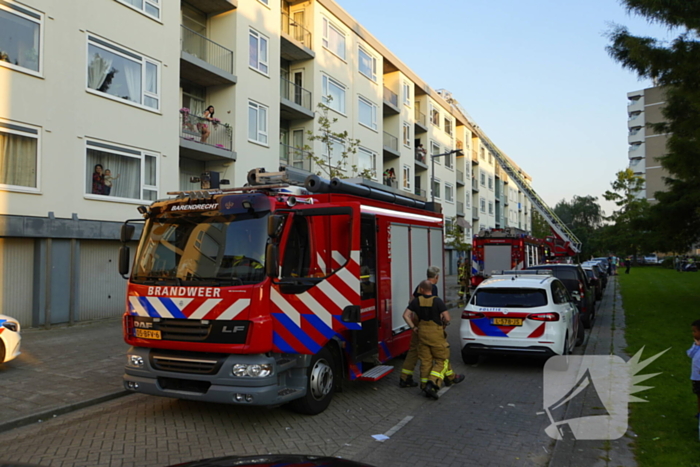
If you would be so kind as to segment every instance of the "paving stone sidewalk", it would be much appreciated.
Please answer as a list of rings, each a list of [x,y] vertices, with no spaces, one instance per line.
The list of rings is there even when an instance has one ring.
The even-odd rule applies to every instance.
[[[0,432],[49,418],[127,394],[122,385],[121,379],[127,347],[122,338],[121,317],[72,325],[54,326],[50,329],[31,328],[22,330],[21,356],[0,366]]]

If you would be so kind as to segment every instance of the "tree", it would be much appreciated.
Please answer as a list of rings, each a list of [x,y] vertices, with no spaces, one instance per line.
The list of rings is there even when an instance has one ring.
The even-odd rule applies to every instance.
[[[330,178],[347,178],[348,159],[350,154],[355,154],[360,143],[359,139],[350,138],[347,131],[339,132],[333,131],[333,125],[339,120],[335,118],[329,118],[329,112],[330,108],[322,102],[317,105],[320,113],[317,122],[319,126],[317,135],[311,131],[307,132],[308,140],[321,142],[325,151],[325,155],[317,156],[309,145],[305,145],[303,150],[307,151],[309,157],[320,170],[317,174],[321,176],[323,171]],[[376,170],[366,169],[361,169],[356,165],[350,165],[351,176],[359,176],[370,179],[376,177]],[[334,145],[339,142],[343,148],[341,154],[334,154]],[[328,102],[332,101],[332,96],[325,97]]]
[[[651,237],[647,229],[649,225],[649,202],[645,199],[637,196],[644,187],[644,179],[634,174],[631,168],[617,172],[615,180],[611,183],[612,189],[605,192],[603,196],[607,201],[613,201],[619,209],[606,218],[614,223],[611,228],[606,230],[605,240],[611,251],[616,251],[628,255],[637,255],[641,249],[648,249],[652,246],[650,242]]]
[[[549,225],[546,220],[542,217],[536,209],[532,209],[532,236],[536,238],[543,239],[548,236],[552,235],[551,229]]]
[[[554,211],[557,215],[569,228],[581,242],[582,246],[581,256],[586,259],[597,252],[599,247],[598,240],[596,233],[601,226],[603,221],[604,214],[598,202],[597,197],[589,196],[579,196],[575,195],[570,202],[562,200],[554,207]]]
[[[668,43],[655,38],[634,36],[624,27],[616,24],[609,33],[611,45],[606,48],[610,55],[624,67],[635,72],[641,77],[653,79],[657,85],[664,89],[666,96],[662,112],[666,122],[652,122],[647,125],[659,134],[668,134],[667,153],[660,159],[660,163],[669,173],[666,192],[656,192],[653,197],[659,202],[652,208],[653,216],[664,221],[656,225],[658,236],[668,239],[677,247],[687,248],[700,237],[700,2],[672,0],[622,0],[629,12],[646,17],[650,22],[663,25],[678,33],[677,37]]]
[[[445,245],[459,252],[459,256],[468,256],[468,254],[471,250],[471,244],[465,240],[465,230],[458,221],[461,218],[453,217],[446,220],[445,236],[446,238]]]

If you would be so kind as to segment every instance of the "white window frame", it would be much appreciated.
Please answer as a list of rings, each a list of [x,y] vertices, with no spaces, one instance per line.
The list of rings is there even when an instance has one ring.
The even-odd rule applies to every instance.
[[[261,3],[268,7],[269,7],[269,0],[257,0]]]
[[[160,113],[161,98],[160,94],[162,78],[162,70],[161,63],[144,55],[95,35],[88,34],[86,51],[85,84],[86,91],[93,94],[153,112]],[[91,45],[132,61],[141,64],[141,102],[139,103],[96,90],[89,87],[88,78],[88,69],[90,61],[90,57],[89,46]],[[157,92],[153,93],[146,91],[146,76],[148,64],[156,66],[157,77],[156,78],[156,86]],[[149,97],[157,101],[157,108],[149,107],[143,103],[145,97]],[[140,63],[136,58],[140,58]]]
[[[249,28],[249,61],[248,59],[249,68],[266,76],[269,76],[269,37],[252,28]],[[257,41],[258,46],[257,49],[257,64],[251,64],[250,47],[250,42],[254,37]],[[266,60],[262,60],[263,55],[268,58]]]
[[[83,158],[84,166],[84,174],[90,173],[88,171],[93,169],[87,163],[87,151],[92,148],[123,157],[130,157],[136,159],[140,159],[140,186],[139,191],[140,199],[112,197],[103,195],[88,193],[84,193],[84,199],[112,202],[134,204],[140,204],[153,201],[142,198],[144,190],[155,191],[157,200],[159,194],[160,172],[160,154],[156,152],[152,151],[143,150],[125,145],[105,142],[91,138],[86,138]],[[146,185],[145,182],[146,171],[145,166],[147,156],[154,157],[156,162],[156,185]]]
[[[322,28],[322,43],[323,47],[334,55],[338,57],[344,61],[346,60],[346,36],[344,32],[332,22],[325,17],[323,17]],[[336,51],[331,49],[330,47],[331,31],[338,35],[339,39],[342,38],[342,50]]]
[[[35,23],[39,25],[39,45],[38,58],[38,72],[24,67],[0,60],[0,66],[4,67],[32,75],[41,77],[43,76],[44,36],[44,14],[25,6],[14,3],[4,3],[0,5],[0,9],[4,10],[21,18]]]
[[[264,146],[269,147],[269,107],[253,100],[248,100],[248,125],[250,125],[250,111],[255,109],[257,117],[257,129],[255,137],[257,139],[251,139],[250,130],[248,127],[248,141],[255,144],[259,144]],[[263,122],[266,130],[260,130],[261,122]],[[264,110],[264,119],[261,121],[261,110]],[[260,139],[264,137],[264,141]]]
[[[376,131],[378,127],[377,120],[377,112],[378,106],[366,98],[360,95],[358,98],[358,123],[361,125]],[[371,122],[364,122],[360,120],[362,113],[360,110],[361,105],[365,104],[369,108],[371,115]]]
[[[489,175],[488,178],[488,186],[489,190],[493,191],[494,189],[494,179],[492,175]]]
[[[35,139],[37,140],[37,148],[35,157],[36,161],[36,187],[31,187],[18,185],[0,184],[0,190],[27,193],[41,193],[41,187],[41,128],[36,126],[13,122],[5,119],[0,119],[0,132],[8,134],[12,134]]]
[[[358,145],[357,149],[358,153],[363,153],[367,156],[369,156],[373,166],[369,168],[372,174],[372,178],[376,180],[377,178],[377,154],[373,151],[367,148]],[[358,162],[357,166],[359,171],[364,171],[367,167],[360,166],[359,161],[359,155],[358,158]]]
[[[454,186],[450,183],[445,182],[445,201],[449,203],[454,204]],[[448,195],[449,192],[449,197]]]
[[[440,128],[440,111],[436,107],[431,104],[430,107],[430,121],[432,125],[438,127],[436,128]],[[436,114],[437,118],[435,119],[434,117]]]
[[[346,151],[345,143],[340,139],[332,136],[330,138],[334,144],[333,145],[337,144],[343,147],[339,155],[334,152],[331,155],[331,167],[344,171],[345,171],[348,164],[348,158],[344,159],[342,157],[342,153]],[[322,146],[322,154],[323,160],[321,164],[325,166],[329,166],[327,161],[329,157],[327,144],[323,143]],[[339,165],[336,165],[336,162],[339,162]],[[333,159],[337,159],[334,161]]]
[[[134,10],[150,18],[162,23],[161,18],[161,6],[159,0],[141,0],[142,4],[141,8],[130,3],[126,0],[117,0],[117,1]],[[147,4],[157,10],[158,14],[155,16],[148,12],[146,8]]]
[[[486,176],[483,172],[481,173],[480,174],[480,185],[485,187],[486,185]]]
[[[483,197],[481,197],[480,200],[480,212],[485,213],[486,213],[486,199]]]
[[[403,165],[403,185],[402,185],[404,190],[411,191],[412,189],[412,182],[411,167],[408,165]]]
[[[490,215],[494,215],[494,205],[493,201],[489,201],[488,204],[488,214]]]
[[[433,155],[436,154],[440,154],[441,148],[440,144],[435,141],[431,140],[430,143],[430,151],[429,156],[430,158],[426,160],[431,161]],[[439,164],[443,164],[440,158],[435,158],[435,163]],[[437,148],[437,152],[433,152],[434,148]]]
[[[445,116],[444,119],[444,132],[451,136],[453,135],[452,121],[449,117]]]
[[[345,116],[345,104],[347,92],[347,87],[343,84],[328,75],[324,74],[322,76],[322,102],[331,109]],[[337,102],[334,100],[329,101],[327,97],[329,94],[329,86],[334,86],[342,91],[343,98]],[[338,108],[334,107],[336,104]]]
[[[441,199],[441,181],[439,178],[433,177],[431,183],[431,187],[433,195],[435,199]]]
[[[375,56],[370,53],[364,48],[360,45],[358,48],[358,69],[361,74],[374,82],[377,82],[377,60]],[[369,74],[364,72],[361,67],[362,60],[360,59],[363,54],[367,56],[370,60],[372,69],[369,72]]]
[[[411,95],[410,88],[411,90],[410,83],[408,82],[404,82],[403,85],[403,99],[404,105],[408,106],[409,108],[411,105]]]
[[[404,122],[403,125],[403,134],[402,132],[404,146],[410,149],[411,147],[411,124],[407,122]]]

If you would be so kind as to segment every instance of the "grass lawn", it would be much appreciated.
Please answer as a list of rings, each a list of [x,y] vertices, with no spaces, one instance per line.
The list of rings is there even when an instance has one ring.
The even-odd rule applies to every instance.
[[[655,387],[635,395],[650,401],[646,403],[631,403],[630,427],[637,434],[635,454],[641,467],[671,466],[700,467],[700,442],[698,438],[698,421],[693,417],[697,408],[696,396],[692,392],[690,380],[690,359],[685,353],[693,343],[690,323],[700,318],[700,273],[683,273],[658,267],[641,267],[632,269],[629,275],[623,273],[618,276],[626,319],[626,338],[628,346],[627,352],[632,355],[645,345],[642,360],[670,347],[669,351],[643,370],[640,374],[663,373],[640,384]]]

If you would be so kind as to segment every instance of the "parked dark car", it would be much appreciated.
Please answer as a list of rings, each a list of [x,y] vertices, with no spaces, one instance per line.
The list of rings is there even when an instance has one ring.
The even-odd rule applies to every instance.
[[[593,265],[586,265],[582,265],[582,266],[588,278],[590,284],[594,285],[595,293],[595,297],[598,301],[602,299],[603,289],[602,284],[602,280],[599,276],[598,267]]]
[[[548,264],[542,265],[532,266],[526,269],[547,269],[552,270],[554,276],[560,279],[577,302],[582,323],[587,330],[591,327],[595,317],[595,288],[589,281],[581,265],[575,264]]]
[[[607,286],[608,281],[607,266],[603,262],[596,260],[591,260],[583,263],[582,262],[582,266],[592,265],[595,268],[599,278],[601,279],[603,291]]]
[[[608,258],[602,257],[596,257],[598,258],[593,258],[594,261],[597,261],[602,263],[603,264],[607,274],[610,275],[611,273],[611,266],[608,260]]]

